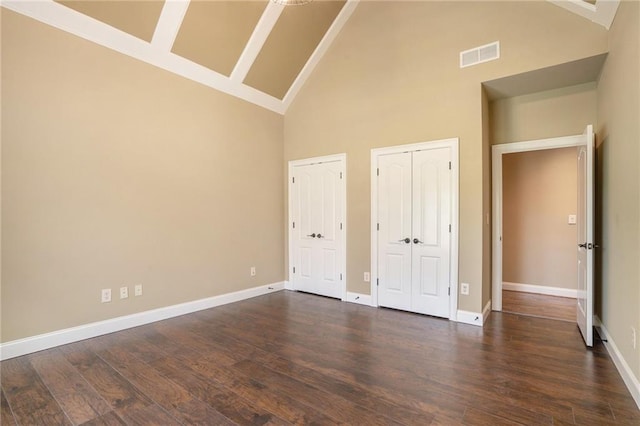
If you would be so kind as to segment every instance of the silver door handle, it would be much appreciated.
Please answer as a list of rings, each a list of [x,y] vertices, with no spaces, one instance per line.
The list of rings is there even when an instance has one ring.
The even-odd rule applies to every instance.
[[[314,233],[310,234],[309,234],[306,236],[313,238],[317,237],[316,236],[316,234]]]
[[[578,244],[578,247],[587,249],[587,243],[585,242],[586,243]]]
[[[416,244],[420,244],[423,242],[418,239],[419,238],[414,238],[413,243]]]
[[[322,236],[319,232],[317,235],[317,238],[324,238],[324,236]]]
[[[399,242],[403,242],[407,244],[410,244],[411,241],[410,238],[406,237],[408,238],[401,239],[397,241]]]

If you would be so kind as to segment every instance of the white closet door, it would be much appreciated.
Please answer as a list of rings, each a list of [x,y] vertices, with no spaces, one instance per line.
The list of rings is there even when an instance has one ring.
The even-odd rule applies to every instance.
[[[341,252],[343,233],[341,229],[342,196],[343,186],[342,182],[343,164],[338,161],[323,163],[302,165],[294,167],[294,182],[291,186],[293,215],[295,226],[293,230],[293,265],[295,269],[293,276],[293,289],[331,297],[342,298],[343,288],[343,269]]]
[[[449,317],[450,250],[451,182],[449,163],[451,155],[449,147],[413,152],[412,226],[413,230],[412,246],[412,311],[442,317]]]
[[[450,284],[451,244],[450,232],[452,200],[452,185],[449,164],[451,157],[451,148],[441,148],[382,155],[378,157],[378,278],[378,305],[442,317],[449,317],[450,305],[449,288]]]
[[[378,218],[379,222],[378,241],[378,305],[411,311],[412,286],[411,281],[411,238],[412,234],[411,225],[412,216],[411,209],[411,183],[412,179],[411,166],[411,153],[400,153],[380,156],[378,164]]]

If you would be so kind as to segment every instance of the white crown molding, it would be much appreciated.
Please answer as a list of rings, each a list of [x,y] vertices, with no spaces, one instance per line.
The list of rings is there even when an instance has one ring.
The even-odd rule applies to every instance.
[[[612,24],[620,2],[619,0],[597,0],[595,5],[582,0],[546,0],[551,3],[577,14],[605,27],[608,31]]]

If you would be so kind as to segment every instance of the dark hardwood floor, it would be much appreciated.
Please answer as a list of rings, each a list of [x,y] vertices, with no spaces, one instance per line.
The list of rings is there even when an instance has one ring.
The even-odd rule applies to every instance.
[[[577,307],[576,299],[522,292],[502,290],[502,311],[506,312],[560,320],[576,323]]]
[[[283,424],[420,425],[582,424],[587,425],[640,424],[640,413],[601,343],[590,350],[585,348],[574,323],[493,312],[484,328],[391,310],[371,308],[300,293],[280,292],[1,362],[1,424],[45,425],[66,424],[112,425],[129,424],[171,425],[175,424],[242,425]]]

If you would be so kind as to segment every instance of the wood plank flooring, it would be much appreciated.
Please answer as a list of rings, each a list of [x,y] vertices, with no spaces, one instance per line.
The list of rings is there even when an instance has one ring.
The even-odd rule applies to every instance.
[[[503,300],[503,312],[513,313],[560,320],[576,323],[577,307],[576,299],[523,292],[503,290],[502,294]]]
[[[640,424],[640,413],[601,343],[586,350],[574,323],[494,312],[483,328],[387,309],[377,309],[305,294],[284,291],[0,362],[1,381],[1,424],[173,425],[178,424],[227,425],[349,424],[354,425],[450,425],[583,424],[587,425]]]

